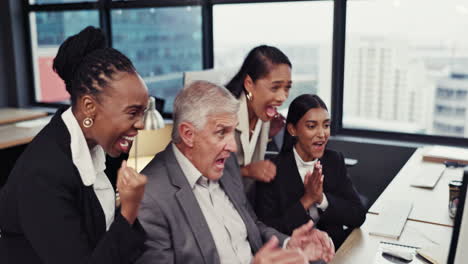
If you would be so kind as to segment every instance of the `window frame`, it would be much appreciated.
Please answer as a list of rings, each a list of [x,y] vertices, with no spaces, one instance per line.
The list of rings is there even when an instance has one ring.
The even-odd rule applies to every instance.
[[[334,18],[332,62],[332,81],[331,104],[332,120],[331,131],[333,136],[345,136],[393,141],[405,142],[421,144],[438,144],[468,147],[468,138],[448,136],[421,134],[416,134],[393,131],[379,131],[368,129],[345,128],[342,121],[343,115],[344,91],[344,74],[345,56],[347,1],[349,0],[334,0]]]
[[[30,65],[28,71],[30,80],[34,79],[31,37],[29,12],[46,11],[65,11],[88,10],[99,10],[100,26],[104,31],[111,47],[112,36],[111,19],[110,13],[112,9],[124,9],[169,7],[178,6],[200,6],[202,10],[202,63],[203,69],[210,69],[214,66],[213,41],[213,5],[227,4],[266,3],[308,1],[334,1],[333,20],[331,94],[331,104],[329,108],[332,116],[331,130],[332,136],[344,136],[426,144],[437,144],[454,145],[468,147],[468,138],[458,137],[404,133],[395,131],[378,131],[367,129],[345,128],[342,121],[343,115],[344,75],[346,35],[346,18],[347,0],[260,0],[142,0],[124,1],[100,0],[93,2],[86,2],[50,4],[29,4],[29,0],[23,0],[23,6],[25,30],[26,49],[24,54]],[[35,98],[34,81],[30,81],[29,99],[30,105],[56,108],[64,105],[59,103],[45,103],[37,102]],[[163,113],[163,117],[172,118],[172,113]]]
[[[213,64],[212,33],[212,16],[211,7],[206,0],[164,0],[152,1],[144,0],[124,1],[98,0],[94,2],[61,3],[53,4],[29,4],[28,0],[24,0],[25,24],[26,29],[25,33],[27,44],[27,48],[26,55],[30,66],[28,70],[30,74],[31,84],[29,92],[30,96],[29,101],[32,106],[56,108],[66,105],[62,103],[47,103],[36,101],[33,63],[33,46],[31,42],[30,12],[54,12],[77,11],[87,11],[91,10],[98,11],[99,15],[99,25],[106,36],[108,42],[108,46],[112,48],[112,34],[111,11],[114,9],[128,9],[151,8],[176,7],[183,6],[200,6],[202,10],[202,65],[203,69],[207,69],[212,68]],[[164,118],[172,118],[172,113],[161,113]],[[206,37],[211,35],[211,39]]]

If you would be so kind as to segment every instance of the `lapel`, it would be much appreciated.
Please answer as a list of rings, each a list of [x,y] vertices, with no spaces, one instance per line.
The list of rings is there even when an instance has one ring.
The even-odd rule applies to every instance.
[[[72,159],[70,145],[71,139],[67,128],[60,115],[68,108],[65,108],[60,108],[55,114],[50,123],[50,129],[53,139],[57,141],[58,144],[68,158],[69,157],[74,169],[71,173],[75,174],[77,181],[80,185],[80,193],[78,197],[79,206],[81,206],[83,211],[82,220],[84,223],[84,227],[90,244],[95,247],[106,231],[106,226],[104,213],[92,186],[84,186],[78,170],[74,165]]]
[[[336,175],[338,175],[336,171],[340,166],[340,165],[339,161],[332,162],[330,159],[330,151],[326,149],[322,157],[322,158],[319,159],[322,165],[322,172],[324,176],[323,189],[324,192],[329,191],[331,186],[329,186],[331,182],[336,182],[336,179],[329,180],[332,178]]]
[[[259,137],[257,143],[253,158],[252,157],[253,162],[256,157],[258,158],[255,160],[263,160],[265,156],[266,151],[269,138],[270,122],[263,122],[262,125]]]
[[[243,162],[242,162],[245,166],[245,156],[247,149],[246,149],[249,143],[249,124],[248,115],[247,104],[245,96],[243,92],[242,92],[239,98],[240,106],[238,114],[239,123],[237,127],[236,126],[236,131],[239,135],[240,141],[242,148],[243,157]]]
[[[172,148],[172,144],[170,143],[163,152],[164,156],[164,161],[167,167],[171,182],[174,186],[178,188],[175,195],[179,205],[184,213],[186,220],[189,224],[194,237],[197,243],[199,249],[204,259],[205,263],[220,263],[219,256],[212,236],[206,220],[187,179],[177,161]]]
[[[289,189],[291,193],[301,196],[304,194],[304,184],[300,175],[294,155],[292,150],[282,154],[279,158],[279,162],[278,166],[279,166],[281,170],[278,174],[281,175],[285,175],[284,181],[284,185]]]
[[[241,177],[239,173],[236,173],[227,168],[231,166],[226,166],[224,173],[220,180],[220,184],[228,197],[241,217],[244,223],[247,230],[248,239],[251,247],[252,252],[256,252],[260,249],[261,245],[261,241],[259,241],[259,237],[258,232],[256,225],[248,211],[246,207],[247,203],[246,199],[242,199],[241,195],[244,195],[244,192],[241,186],[236,186],[236,184],[233,180],[233,177]],[[233,161],[233,155],[229,160]],[[240,180],[237,184],[241,184]],[[236,167],[235,165],[233,171]]]

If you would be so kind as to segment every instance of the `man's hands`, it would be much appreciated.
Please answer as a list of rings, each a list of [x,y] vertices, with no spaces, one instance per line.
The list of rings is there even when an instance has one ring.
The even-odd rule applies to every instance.
[[[309,261],[313,261],[321,259],[327,262],[331,261],[335,253],[335,249],[333,243],[328,234],[322,231],[313,228],[313,222],[309,220],[309,222],[294,230],[290,239],[287,244],[287,248],[301,249],[306,256]]]
[[[307,258],[301,250],[297,249],[283,249],[278,246],[278,239],[273,236],[257,253],[254,257],[252,264],[301,264],[308,263]]]

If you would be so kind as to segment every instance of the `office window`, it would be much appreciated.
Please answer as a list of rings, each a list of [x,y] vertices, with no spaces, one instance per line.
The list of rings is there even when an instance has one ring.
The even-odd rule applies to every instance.
[[[213,10],[214,65],[215,68],[229,73],[231,77],[236,73],[248,52],[254,47],[263,44],[275,46],[282,50],[289,58],[292,64],[292,77],[293,83],[288,99],[279,110],[282,114],[286,115],[289,103],[300,94],[307,93],[315,93],[322,97],[330,109],[331,79],[332,37],[333,25],[333,1],[315,1],[313,2],[267,3],[243,4],[230,4],[214,5]]]
[[[468,137],[468,130],[463,128],[468,125],[468,118],[464,110],[468,102],[468,35],[465,30],[468,26],[468,4],[462,0],[447,1],[424,0],[403,1],[375,0],[371,1],[348,1],[347,5],[343,119],[343,127],[348,128],[458,137]]]
[[[35,97],[37,102],[47,103],[62,102],[68,102],[69,96],[65,89],[65,85],[58,75],[52,70],[53,61],[60,45],[66,38],[79,32],[88,25],[99,26],[99,17],[97,11],[68,11],[64,12],[36,12],[30,13],[31,37],[31,42],[33,58],[35,87]]]
[[[201,7],[185,7],[149,8],[142,9],[112,10],[112,32],[113,46],[131,59],[139,73],[145,81],[148,87],[150,95],[165,99],[164,112],[172,112],[172,105],[176,94],[183,86],[182,76],[184,71],[202,70],[202,56]]]

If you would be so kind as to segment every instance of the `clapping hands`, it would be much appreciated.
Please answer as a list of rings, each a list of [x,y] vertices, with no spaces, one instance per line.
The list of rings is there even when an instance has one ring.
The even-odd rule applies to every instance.
[[[322,173],[322,166],[320,162],[321,161],[317,161],[314,166],[313,172],[309,172],[305,175],[304,182],[304,194],[301,199],[301,203],[307,211],[312,205],[316,204],[320,204],[323,200],[323,182],[324,176]]]
[[[314,223],[310,220],[309,222],[294,230],[290,239],[287,245],[287,248],[296,249],[301,249],[309,261],[313,261],[322,259],[326,262],[331,261],[335,254],[335,250],[334,245],[328,234],[313,227]]]

